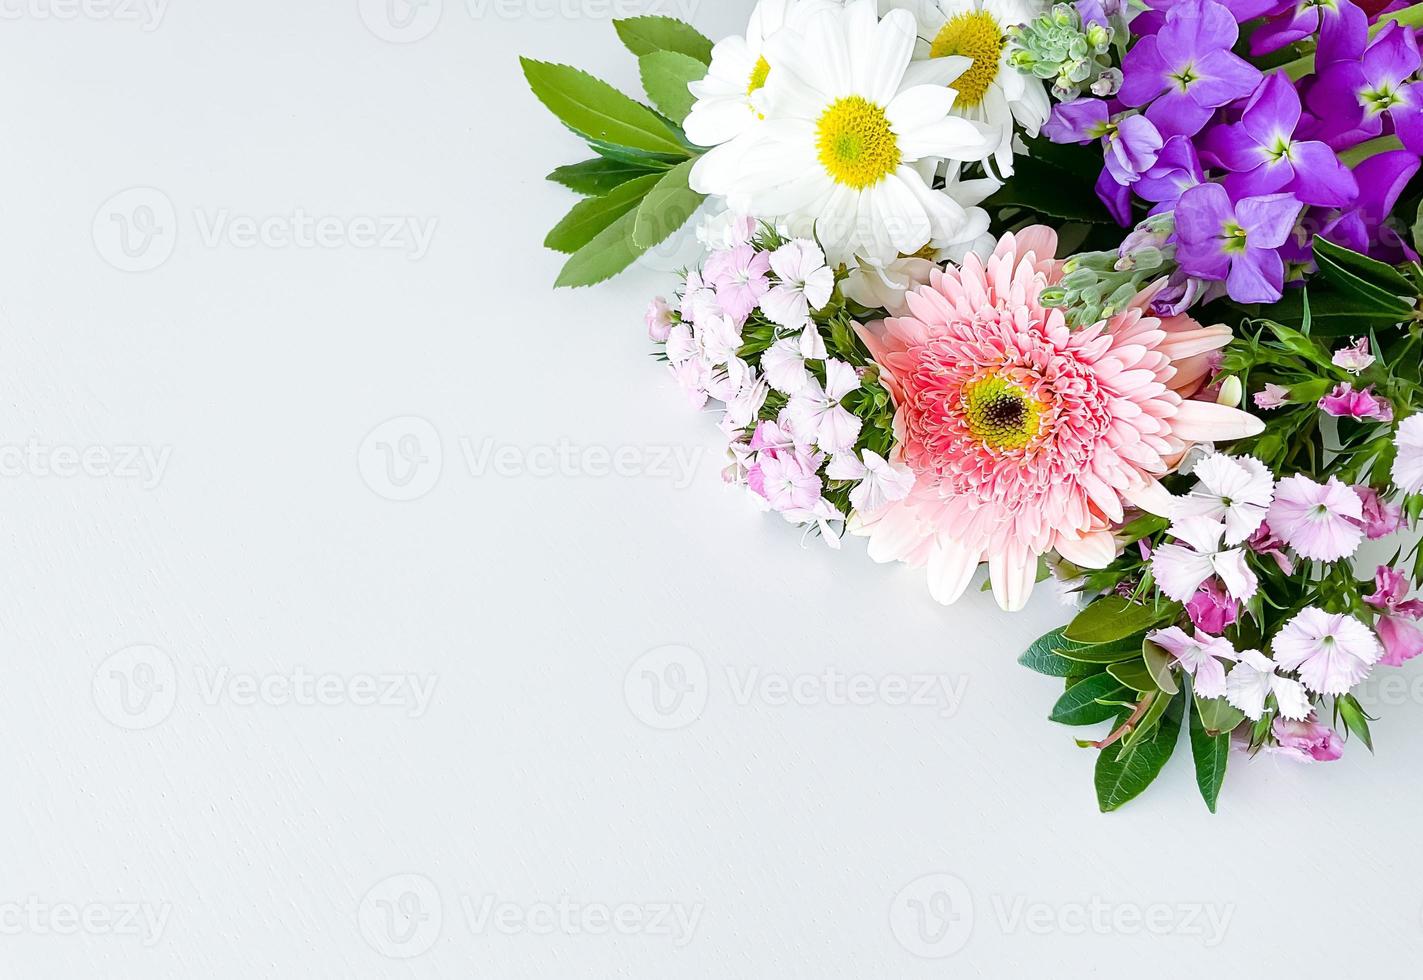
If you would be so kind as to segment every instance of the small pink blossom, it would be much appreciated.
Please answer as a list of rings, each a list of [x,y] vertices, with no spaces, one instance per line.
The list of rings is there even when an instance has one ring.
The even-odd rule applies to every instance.
[[[656,342],[662,342],[666,341],[673,325],[673,317],[669,306],[666,300],[659,296],[653,300],[646,311],[645,320],[650,339]]]
[[[770,452],[758,454],[757,462],[748,471],[747,482],[751,489],[766,499],[776,511],[813,510],[821,500],[823,483],[817,472],[819,466],[818,461],[801,453],[781,453]]]
[[[1227,701],[1253,720],[1259,720],[1263,715],[1268,697],[1274,695],[1281,717],[1293,720],[1303,720],[1310,713],[1310,703],[1304,687],[1299,681],[1280,676],[1278,672],[1278,664],[1257,650],[1246,650],[1239,653],[1239,661],[1231,670],[1227,678]]]
[[[785,394],[796,394],[802,390],[810,376],[806,366],[807,360],[825,360],[827,356],[826,347],[818,329],[814,324],[808,323],[798,335],[777,340],[763,353],[761,363],[762,370],[772,387]]]
[[[1285,551],[1286,545],[1273,531],[1267,521],[1260,525],[1247,541],[1247,547],[1253,552],[1272,558],[1282,573],[1286,575],[1293,575],[1294,564]]]
[[[1394,416],[1393,409],[1390,402],[1375,395],[1371,386],[1361,390],[1354,390],[1351,384],[1344,382],[1336,386],[1331,393],[1323,397],[1319,403],[1320,409],[1331,416],[1363,420],[1376,420],[1382,422],[1391,422]]]
[[[1271,410],[1280,408],[1289,403],[1289,389],[1277,384],[1267,383],[1263,389],[1253,395],[1253,400],[1256,407],[1262,410]]]
[[[800,391],[791,397],[787,409],[797,431],[812,434],[815,442],[822,450],[832,453],[846,452],[854,446],[863,424],[862,420],[843,406],[841,402],[846,395],[860,388],[861,382],[853,367],[843,361],[831,359],[825,361],[826,382],[823,387],[815,377],[809,377]]]
[[[1395,439],[1396,456],[1392,471],[1393,481],[1405,494],[1414,494],[1423,491],[1423,414],[1416,414],[1400,422]]]
[[[1269,526],[1303,557],[1323,561],[1336,561],[1352,555],[1362,541],[1363,503],[1352,488],[1333,477],[1322,485],[1300,474],[1280,481],[1276,488],[1276,497],[1268,513]]]
[[[770,265],[779,282],[760,299],[762,310],[769,319],[783,327],[800,327],[808,323],[810,311],[822,309],[830,300],[835,284],[835,273],[827,266],[824,253],[812,240],[796,239],[782,246],[770,255]]]
[[[1193,678],[1195,692],[1206,699],[1225,696],[1227,690],[1225,669],[1221,661],[1234,662],[1239,659],[1234,647],[1223,638],[1197,632],[1193,638],[1175,626],[1148,634],[1148,639],[1170,654],[1183,671]]]
[[[909,467],[901,462],[890,462],[871,450],[865,450],[860,460],[852,452],[836,455],[827,466],[826,475],[833,480],[859,480],[858,484],[850,491],[850,501],[855,510],[864,513],[873,513],[886,505],[906,498],[915,486],[915,475]]]
[[[1387,566],[1379,566],[1376,572],[1376,591],[1364,601],[1382,612],[1376,627],[1385,652],[1379,662],[1388,666],[1399,666],[1423,653],[1423,631],[1414,621],[1423,618],[1423,601],[1406,599],[1410,589],[1407,577],[1403,571]]]
[[[738,326],[744,322],[770,288],[769,275],[771,254],[759,251],[749,243],[714,252],[707,261],[704,274],[715,290],[717,300],[725,314],[733,319]]]
[[[1376,358],[1370,353],[1370,341],[1366,338],[1356,338],[1351,345],[1335,352],[1332,358],[1332,364],[1356,376],[1360,374],[1375,362]]]
[[[1347,614],[1331,613],[1317,607],[1307,607],[1286,624],[1275,637],[1272,645],[1276,661],[1282,669],[1297,672],[1308,689],[1318,694],[1341,695],[1365,678],[1384,653],[1375,634],[1359,620]]]
[[[1264,521],[1273,498],[1274,482],[1271,472],[1261,461],[1251,456],[1232,457],[1221,453],[1211,453],[1195,463],[1192,472],[1199,482],[1189,494],[1174,499],[1170,516],[1177,521],[1187,517],[1205,517],[1225,523],[1224,542],[1229,545],[1237,545],[1249,538]]]
[[[1353,489],[1363,503],[1363,513],[1362,524],[1365,535],[1369,540],[1378,540],[1396,532],[1402,527],[1402,508],[1400,504],[1386,501],[1372,487],[1365,485],[1355,485]]]
[[[1186,604],[1186,610],[1194,626],[1200,631],[1212,634],[1219,634],[1238,621],[1239,603],[1228,595],[1225,590],[1217,580],[1211,579],[1204,584]]]
[[[1271,750],[1299,762],[1326,762],[1338,760],[1343,755],[1343,741],[1334,730],[1318,722],[1312,711],[1308,718],[1302,721],[1293,721],[1283,718],[1276,718],[1272,724],[1272,731],[1279,744]]]
[[[1258,589],[1258,579],[1247,565],[1243,548],[1221,548],[1224,525],[1203,517],[1187,517],[1172,525],[1170,534],[1186,544],[1174,543],[1160,545],[1151,557],[1152,569],[1161,592],[1178,601],[1185,602],[1211,577],[1219,576],[1229,595],[1236,599],[1249,600]]]

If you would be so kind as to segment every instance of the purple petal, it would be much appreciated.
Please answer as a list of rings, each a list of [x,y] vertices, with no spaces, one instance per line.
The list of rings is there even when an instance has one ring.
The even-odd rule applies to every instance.
[[[1362,59],[1362,75],[1373,88],[1396,88],[1419,69],[1421,59],[1415,44],[1404,29],[1396,22],[1390,22],[1375,39]]]
[[[1177,87],[1169,90],[1148,107],[1146,115],[1164,136],[1193,136],[1202,129],[1213,113],[1213,109],[1201,106]]]
[[[1099,175],[1095,185],[1096,192],[1114,219],[1125,228],[1131,225],[1130,188],[1118,183],[1106,168]]]
[[[1204,107],[1215,108],[1239,98],[1249,96],[1261,82],[1262,76],[1259,70],[1227,50],[1215,50],[1204,55],[1195,63],[1194,70],[1201,77],[1188,85],[1188,92],[1197,104]]]
[[[1300,202],[1292,195],[1283,193],[1243,199],[1235,203],[1235,215],[1247,233],[1249,246],[1259,249],[1274,249],[1283,245],[1293,228],[1301,208]]]
[[[1224,186],[1233,199],[1239,199],[1273,194],[1282,191],[1296,178],[1296,170],[1287,159],[1282,159],[1262,164],[1248,171],[1230,173],[1223,181]]]
[[[1320,37],[1316,53],[1316,65],[1327,65],[1338,61],[1357,60],[1363,51],[1368,38],[1368,18],[1360,8],[1353,3],[1338,3],[1337,5],[1319,7],[1321,15]]]
[[[1103,99],[1081,98],[1072,101],[1058,104],[1054,107],[1051,117],[1043,127],[1043,131],[1053,143],[1084,143],[1099,138],[1108,125],[1109,117],[1109,107]]]
[[[1359,92],[1367,86],[1361,65],[1356,61],[1341,61],[1324,68],[1317,76],[1307,94],[1307,101],[1312,112],[1332,130],[1341,132],[1356,127],[1364,115],[1364,110],[1359,101]]]
[[[1241,125],[1260,145],[1269,146],[1281,139],[1287,139],[1296,131],[1301,113],[1301,106],[1299,97],[1289,79],[1282,73],[1276,72],[1265,78],[1252,96],[1243,113]]]
[[[1161,45],[1178,67],[1209,51],[1229,50],[1238,38],[1239,29],[1235,18],[1225,6],[1212,0],[1185,0],[1170,7],[1165,25],[1159,35]]]
[[[1293,164],[1294,178],[1289,188],[1297,199],[1303,203],[1331,207],[1343,207],[1353,202],[1360,190],[1352,172],[1341,163],[1332,149],[1322,142],[1303,141],[1292,144],[1290,157]]]
[[[1123,62],[1124,79],[1118,96],[1124,104],[1133,107],[1145,105],[1162,92],[1167,86],[1167,66],[1158,50],[1156,37],[1144,37],[1126,55]]]
[[[1238,255],[1231,263],[1230,271],[1226,281],[1228,293],[1232,299],[1242,303],[1272,303],[1281,299],[1283,283],[1283,261],[1277,252],[1269,249],[1248,247],[1243,255]]]

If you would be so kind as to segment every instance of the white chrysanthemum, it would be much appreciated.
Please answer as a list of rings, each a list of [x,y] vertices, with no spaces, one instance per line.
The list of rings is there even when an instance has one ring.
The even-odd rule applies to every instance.
[[[766,42],[784,27],[801,27],[810,15],[835,6],[832,0],[760,0],[750,18],[745,37],[733,36],[718,42],[713,49],[711,65],[705,78],[687,86],[697,100],[683,125],[688,138],[698,146],[710,147],[720,145],[743,133],[763,116],[762,101],[771,67],[764,54]]]
[[[927,247],[944,248],[982,234],[982,221],[949,194],[932,189],[918,163],[940,159],[980,159],[989,143],[980,127],[951,113],[955,92],[948,84],[969,65],[966,58],[946,58],[910,63],[916,36],[912,15],[893,10],[882,20],[877,17],[875,0],[857,0],[843,8],[832,8],[810,17],[803,33],[787,28],[768,41],[767,54],[771,66],[767,117],[735,139],[710,151],[696,163],[690,182],[697,191],[726,197],[730,208],[785,224],[793,234],[820,240],[832,264],[853,262],[856,256],[883,265]]]
[[[1024,75],[1008,64],[1007,28],[1027,23],[1048,10],[1047,0],[879,0],[882,10],[903,9],[914,15],[919,35],[916,58],[960,56],[972,59],[972,65],[953,83],[958,92],[953,111],[990,128],[999,139],[991,155],[1001,175],[1007,177],[1012,171],[1014,121],[1030,136],[1036,136],[1051,113],[1051,104],[1043,81]]]

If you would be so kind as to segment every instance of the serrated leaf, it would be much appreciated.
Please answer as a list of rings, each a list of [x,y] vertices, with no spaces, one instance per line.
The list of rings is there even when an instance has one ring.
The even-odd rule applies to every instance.
[[[694,161],[689,160],[663,175],[647,195],[638,210],[634,226],[633,239],[635,244],[645,250],[662,242],[684,225],[697,212],[705,196],[689,189],[688,182]]]
[[[1099,807],[1103,813],[1115,810],[1141,794],[1159,775],[1173,752],[1180,733],[1181,719],[1180,699],[1175,699],[1171,703],[1154,732],[1131,751],[1114,751],[1115,747],[1104,750],[1098,757],[1094,780]]]
[[[620,217],[574,254],[563,267],[556,282],[556,287],[581,287],[605,281],[624,270],[646,251],[633,243],[632,234],[637,212],[630,211]]]
[[[1162,604],[1145,604],[1133,602],[1120,596],[1108,595],[1095,601],[1075,617],[1064,632],[1068,639],[1087,644],[1108,644],[1131,637],[1178,615],[1182,608],[1178,603]]]
[[[1218,797],[1226,775],[1230,750],[1230,736],[1228,732],[1213,734],[1203,722],[1198,711],[1192,711],[1190,726],[1190,737],[1197,784],[1203,799],[1212,813],[1216,812]]]
[[[651,100],[663,114],[680,124],[685,120],[696,100],[688,88],[689,84],[704,79],[708,67],[696,59],[675,51],[655,51],[641,57],[639,61],[640,75],[644,89]]]
[[[713,42],[687,23],[673,18],[652,15],[613,20],[614,28],[624,44],[634,55],[641,57],[656,51],[670,51],[679,53],[695,59],[705,65],[710,65]]]
[[[1116,716],[1119,699],[1128,694],[1128,689],[1107,673],[1091,675],[1069,687],[1054,706],[1049,716],[1050,720],[1067,725],[1086,725],[1108,720]],[[1104,701],[1116,703],[1100,703]]]
[[[662,174],[651,174],[629,180],[602,196],[581,201],[550,231],[544,242],[546,248],[570,254],[577,252],[621,217],[638,208],[648,194],[662,179]]]
[[[630,98],[602,80],[572,67],[521,58],[525,76],[536,97],[568,127],[589,140],[654,153],[661,153],[685,158],[688,154],[675,131],[652,110]]]
[[[545,178],[560,184],[581,195],[592,197],[601,196],[632,179],[655,171],[635,164],[606,158],[600,156],[580,163],[557,168]]]

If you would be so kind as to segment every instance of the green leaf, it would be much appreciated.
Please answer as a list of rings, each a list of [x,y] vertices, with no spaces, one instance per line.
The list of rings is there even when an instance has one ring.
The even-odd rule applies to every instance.
[[[1198,788],[1211,813],[1216,813],[1218,797],[1226,775],[1231,737],[1227,731],[1214,735],[1196,711],[1191,713],[1190,738]]]
[[[536,97],[568,127],[588,139],[638,150],[686,157],[688,153],[674,130],[650,109],[628,97],[607,83],[572,67],[522,58],[521,63],[527,80]]]
[[[1107,672],[1131,690],[1141,693],[1151,693],[1159,690],[1155,680],[1142,658],[1136,658],[1113,663],[1107,667]]]
[[[682,123],[690,112],[696,100],[687,85],[705,78],[707,71],[706,65],[696,59],[675,51],[655,51],[641,57],[639,61],[640,74],[644,89],[660,111],[675,122]]]
[[[1166,693],[1174,695],[1179,691],[1179,684],[1173,670],[1174,661],[1172,657],[1149,639],[1144,639],[1142,645],[1144,662],[1158,688]]]
[[[662,242],[685,224],[697,210],[705,196],[689,189],[688,182],[694,161],[689,160],[663,175],[643,201],[638,210],[633,233],[633,243],[646,250]]]
[[[1145,696],[1152,699],[1150,706],[1135,727],[1122,741],[1123,751],[1131,752],[1142,741],[1153,733],[1173,699],[1161,692],[1151,692]]]
[[[670,51],[680,53],[710,66],[713,42],[690,25],[682,21],[662,16],[640,16],[631,18],[613,20],[614,27],[626,47],[635,55],[641,57],[656,51]]]
[[[600,156],[577,164],[560,167],[548,175],[547,179],[560,184],[583,196],[601,196],[627,181],[654,171],[649,168]]]
[[[1210,734],[1229,734],[1245,720],[1243,712],[1231,705],[1225,698],[1203,699],[1196,697],[1195,702],[1196,711],[1205,730]]]
[[[662,174],[649,174],[625,182],[603,196],[580,201],[549,233],[544,242],[546,248],[571,254],[582,248],[621,217],[637,208],[662,178]]]
[[[1091,182],[1083,179],[1070,171],[1039,158],[1020,156],[1014,159],[1014,176],[982,203],[985,208],[1021,207],[1052,218],[1096,224],[1117,224],[1096,195]]]
[[[1315,258],[1320,274],[1342,292],[1352,295],[1366,303],[1380,314],[1400,320],[1408,316],[1412,311],[1413,303],[1393,294],[1388,290],[1374,284],[1334,261],[1324,251],[1316,249]]]
[[[1071,649],[1087,649],[1064,638],[1063,629],[1059,628],[1048,633],[1036,640],[1017,660],[1020,664],[1038,673],[1055,677],[1073,677],[1093,672],[1092,667],[1063,655],[1063,651]]]
[[[620,217],[575,253],[563,267],[556,282],[556,287],[581,287],[605,281],[622,271],[647,250],[634,244],[632,237],[637,211],[630,211]]]
[[[1106,749],[1098,756],[1094,781],[1099,805],[1102,812],[1113,811],[1140,795],[1158,776],[1173,752],[1180,732],[1182,717],[1180,699],[1173,699],[1154,732],[1131,751]]]
[[[1372,754],[1374,748],[1368,723],[1368,717],[1354,695],[1349,694],[1337,699],[1336,704],[1340,715],[1349,731],[1359,737]]]
[[[1104,644],[1126,639],[1177,616],[1183,608],[1178,604],[1145,604],[1133,602],[1120,596],[1110,595],[1098,599],[1076,616],[1066,629],[1066,637],[1079,643]]]
[[[1055,704],[1049,717],[1053,721],[1068,725],[1090,725],[1113,718],[1119,713],[1116,705],[1100,703],[1099,699],[1110,701],[1122,698],[1129,690],[1108,674],[1103,673],[1090,676],[1072,685]]]
[[[1354,273],[1374,285],[1398,296],[1414,296],[1414,287],[1406,277],[1392,266],[1319,237],[1313,239],[1313,251],[1316,257],[1323,256],[1337,265]]]

